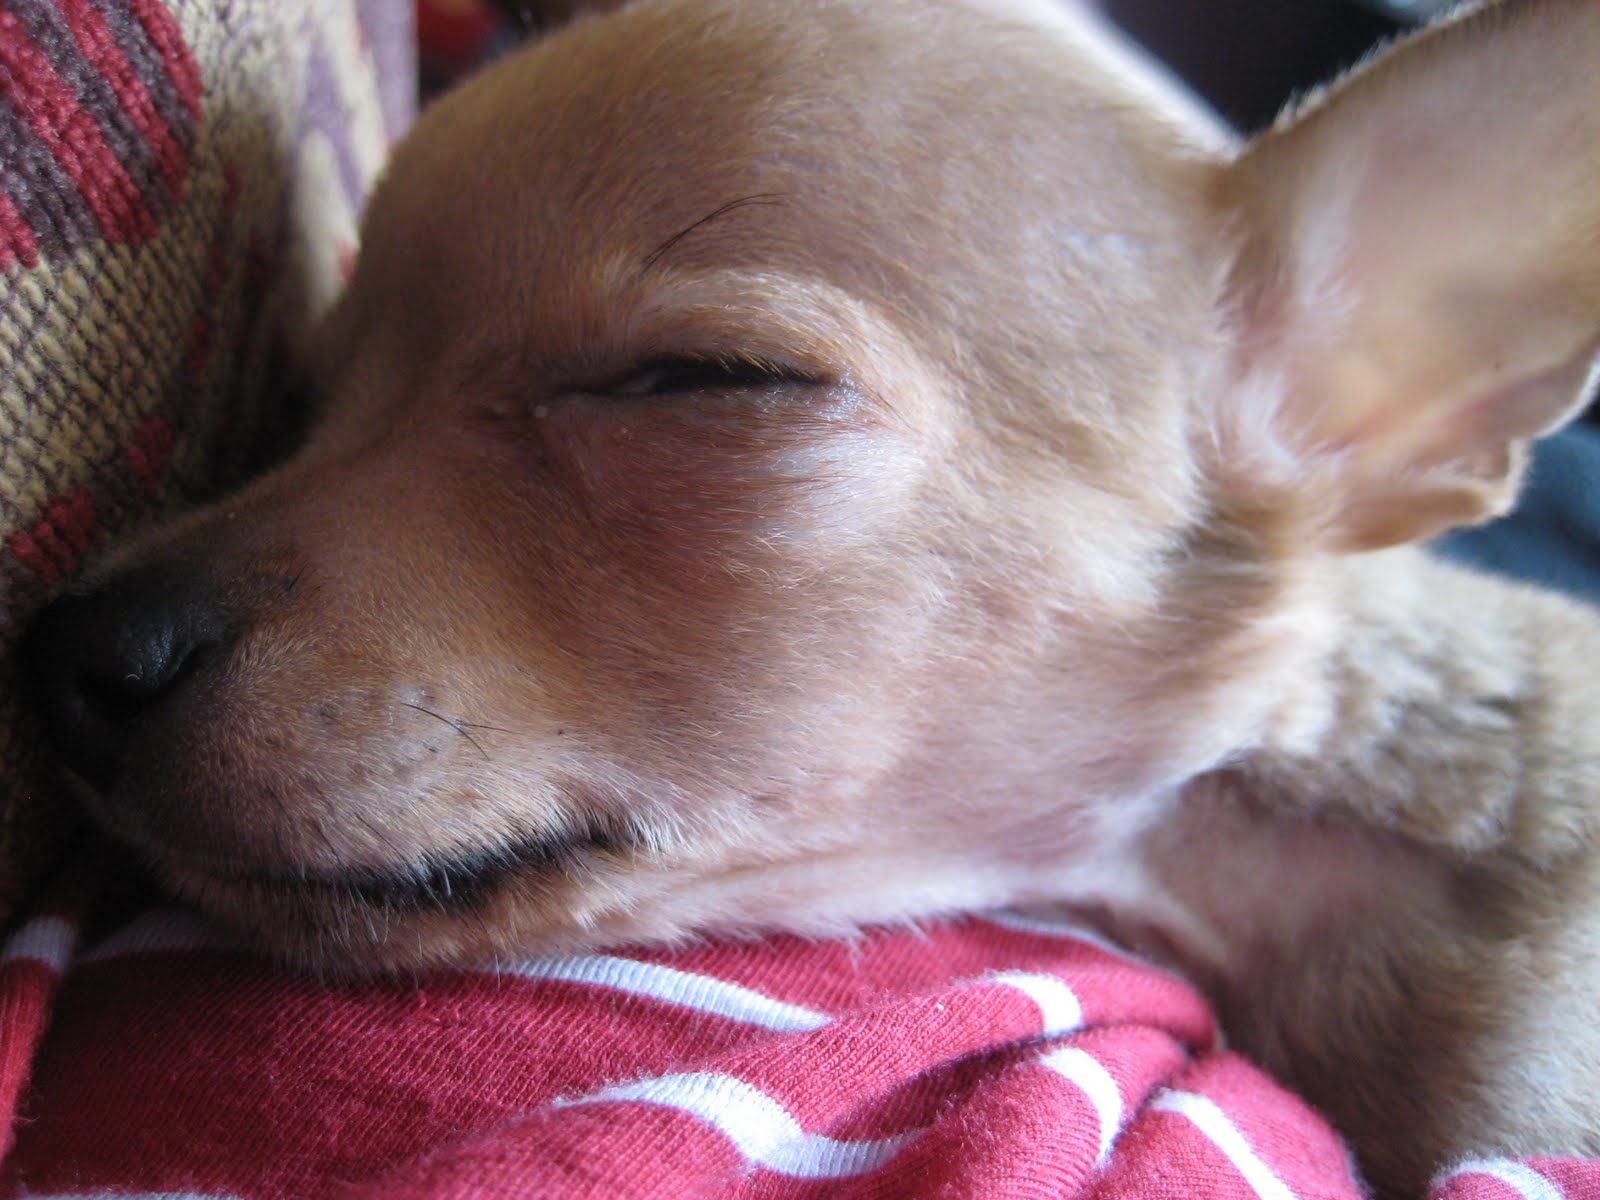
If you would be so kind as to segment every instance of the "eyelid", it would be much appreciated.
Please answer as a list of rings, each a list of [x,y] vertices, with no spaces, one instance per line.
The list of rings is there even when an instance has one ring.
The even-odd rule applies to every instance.
[[[776,384],[793,384],[803,386],[818,386],[826,382],[817,375],[765,356],[747,353],[690,353],[660,355],[644,361],[621,375],[609,386],[598,390],[612,395],[639,396],[652,394],[651,384],[676,372],[691,375],[699,371],[707,376],[706,387],[758,387]]]

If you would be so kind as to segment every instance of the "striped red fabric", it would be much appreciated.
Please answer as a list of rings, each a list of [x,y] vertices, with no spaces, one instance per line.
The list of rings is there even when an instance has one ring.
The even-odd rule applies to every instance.
[[[36,1036],[72,938],[73,920],[61,904],[22,927],[0,965],[0,1082],[15,1081],[19,1046],[36,1050],[0,1181],[0,1196],[340,1197],[391,1200],[504,1196],[817,1198],[960,1197],[1270,1200],[1361,1197],[1343,1146],[1315,1113],[1237,1056],[1218,1048],[1207,1008],[1186,984],[1065,925],[992,917],[822,944],[782,938],[765,943],[531,961],[491,973],[454,972],[360,987],[326,986],[273,971],[224,944],[181,912],[150,912],[77,959],[62,981],[46,1035]],[[1563,1161],[1466,1163],[1437,1182],[1432,1200],[1577,1197],[1600,1194],[1600,1164]]]
[[[23,1110],[22,1095],[29,1080],[33,1056],[45,1031],[55,993],[76,949],[80,924],[92,891],[87,883],[98,865],[98,855],[91,852],[77,862],[52,889],[47,890],[34,915],[0,947],[0,1161],[12,1147],[17,1117]]]

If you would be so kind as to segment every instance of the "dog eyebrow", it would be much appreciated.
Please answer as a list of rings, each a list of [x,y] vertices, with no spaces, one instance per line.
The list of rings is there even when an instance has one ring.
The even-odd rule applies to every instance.
[[[753,206],[780,206],[788,199],[782,193],[764,193],[751,195],[727,202],[670,237],[642,260],[640,266],[641,271],[646,271],[653,267],[670,251],[688,236],[709,223],[741,208]]]

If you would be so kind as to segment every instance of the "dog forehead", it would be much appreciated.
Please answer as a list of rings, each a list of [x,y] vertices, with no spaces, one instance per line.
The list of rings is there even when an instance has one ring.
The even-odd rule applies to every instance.
[[[991,345],[1139,337],[1116,324],[1147,319],[1204,272],[1186,260],[1197,241],[1193,202],[1210,135],[1162,112],[1121,59],[1072,27],[1044,28],[984,12],[964,0],[835,0],[799,7],[760,0],[644,0],[618,14],[576,25],[515,55],[435,105],[400,151],[370,213],[365,237],[391,273],[382,286],[431,311],[411,314],[416,344],[450,336],[456,313],[508,312],[543,339],[579,341],[616,316],[618,294],[657,275],[725,272],[816,280],[891,313],[898,327]],[[402,259],[409,281],[392,277]]]

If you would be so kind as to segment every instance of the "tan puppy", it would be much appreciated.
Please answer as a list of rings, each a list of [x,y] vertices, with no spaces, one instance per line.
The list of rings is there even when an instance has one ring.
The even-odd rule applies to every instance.
[[[990,905],[1066,900],[1207,985],[1234,1039],[1333,1114],[1384,1188],[1408,1190],[1455,1152],[1600,1151],[1600,1037],[1589,1014],[1600,977],[1600,619],[1573,604],[1443,567],[1402,545],[1508,506],[1522,441],[1558,425],[1582,395],[1600,330],[1600,4],[1532,0],[1476,13],[1407,45],[1242,152],[1088,28],[1003,5],[931,0],[647,0],[534,45],[428,111],[371,206],[360,265],[325,339],[326,412],[301,455],[242,494],[126,551],[90,589],[49,610],[27,648],[40,695],[101,819],[179,891],[296,962],[356,971],[775,928],[822,934]]]

